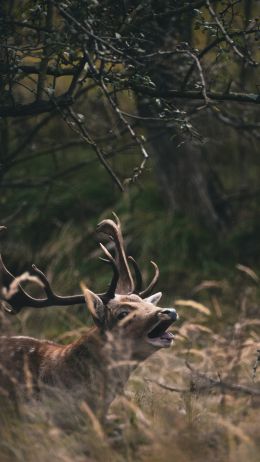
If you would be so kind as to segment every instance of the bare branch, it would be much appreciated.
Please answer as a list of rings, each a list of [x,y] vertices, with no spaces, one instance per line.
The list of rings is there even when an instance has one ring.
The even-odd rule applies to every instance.
[[[132,89],[137,92],[149,96],[156,98],[162,97],[161,98],[195,100],[204,100],[204,96],[202,91],[191,90],[183,91],[178,90],[158,89],[153,89],[146,86],[140,85],[132,85]],[[226,102],[241,103],[256,104],[260,104],[260,94],[248,93],[239,93],[233,92],[227,93],[220,93],[209,91],[206,95],[213,101]]]
[[[0,108],[0,117],[15,117],[13,118],[28,116],[32,116],[45,113],[49,113],[53,111],[57,111],[57,108],[66,108],[73,103],[73,99],[65,94],[49,101],[34,101],[33,103],[23,104],[7,105],[8,106],[2,105]]]
[[[74,76],[77,72],[77,67],[56,67],[52,65],[48,65],[46,69],[46,75],[57,77],[70,76]],[[14,66],[14,71],[18,71],[19,73],[23,73],[28,75],[31,74],[36,74],[36,75],[40,74],[41,70],[39,64],[35,63],[34,65],[24,64]],[[4,73],[8,73],[9,72],[9,68],[6,64],[0,63],[0,72]]]
[[[256,378],[256,375],[258,367],[260,363],[260,351],[258,348],[257,353],[257,355],[256,360],[253,367],[253,380],[257,379]]]
[[[202,50],[198,53],[198,59],[200,59],[215,47],[226,40],[224,35],[220,37],[218,37],[209,44]],[[249,30],[243,31],[245,30],[232,32],[228,35],[231,37],[235,37],[244,36],[251,34],[255,34],[260,31],[257,30],[259,29],[251,29],[253,30]],[[184,90],[185,89],[196,66],[194,62],[189,69],[185,77],[184,78],[182,85],[182,90]]]
[[[43,95],[45,91],[45,85],[47,77],[47,72],[48,64],[50,57],[51,53],[51,49],[47,43],[48,32],[43,32],[43,53],[39,68],[38,82],[37,87],[37,100],[41,100]],[[53,19],[53,4],[52,0],[47,0],[46,27],[47,31],[50,31],[52,29]]]
[[[193,388],[183,388],[170,385],[162,383],[162,382],[150,379],[146,379],[146,381],[153,383],[164,389],[172,392],[183,393],[187,393],[196,392],[200,393],[203,392],[207,392],[211,389],[215,388],[219,388],[221,392],[227,390],[236,393],[253,396],[260,396],[260,390],[256,389],[252,389],[252,388],[241,385],[234,384],[221,381],[214,380],[203,374],[198,373],[199,377],[207,380],[209,383],[202,385],[198,383],[193,383]]]
[[[219,19],[209,0],[207,0],[206,3],[209,11],[219,28],[223,34],[227,42],[231,47],[237,56],[244,60],[246,60],[251,64],[256,65],[256,64],[252,59],[245,56],[243,54],[236,46],[234,41],[230,36],[222,23]]]
[[[101,76],[100,83],[101,81],[101,86],[104,93],[110,104],[120,119],[126,127],[129,132],[131,136],[134,140],[136,144],[139,148],[143,156],[143,160],[140,165],[136,168],[132,177],[130,180],[131,182],[135,182],[140,176],[143,172],[147,161],[149,157],[148,153],[143,143],[139,137],[137,135],[131,125],[130,125],[120,109],[111,96]]]
[[[74,131],[80,135],[81,139],[82,139],[92,146],[98,157],[103,166],[104,166],[112,178],[121,191],[125,190],[124,189],[119,179],[106,160],[104,154],[92,137],[87,129],[83,124],[79,122],[77,117],[73,110],[69,108],[69,114],[71,117],[75,125],[72,125],[66,116],[65,115],[65,120],[72,129]],[[77,128],[75,126],[76,124]]]

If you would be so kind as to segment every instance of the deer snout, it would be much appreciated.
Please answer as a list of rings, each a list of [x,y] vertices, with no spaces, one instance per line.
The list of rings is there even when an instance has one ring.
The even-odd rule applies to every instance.
[[[166,309],[162,309],[159,313],[159,317],[163,319],[169,319],[173,322],[177,320],[179,316],[174,308],[164,308]]]

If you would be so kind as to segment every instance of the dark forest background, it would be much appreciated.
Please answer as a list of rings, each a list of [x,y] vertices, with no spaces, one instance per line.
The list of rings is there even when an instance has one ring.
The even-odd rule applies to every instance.
[[[206,361],[208,370],[216,372],[213,359],[220,353],[209,346],[213,342],[230,354],[231,370],[221,363],[224,376],[236,383],[248,383],[259,343],[259,293],[258,276],[260,268],[259,161],[259,26],[259,4],[255,0],[183,1],[40,0],[34,1],[11,0],[0,3],[0,223],[8,228],[1,235],[1,252],[8,268],[16,275],[28,270],[33,262],[45,272],[57,290],[64,295],[78,292],[80,281],[84,281],[93,291],[104,291],[110,276],[108,268],[97,259],[100,254],[95,230],[97,223],[115,211],[121,220],[128,252],[139,262],[146,280],[151,276],[150,260],[156,261],[160,269],[159,290],[163,290],[165,306],[179,300],[195,300],[194,311],[183,311],[178,357],[188,351],[198,363]],[[202,424],[191,412],[199,405],[200,413],[206,401],[190,405],[186,394],[183,398],[187,409],[176,425],[178,438],[175,449],[181,460],[200,460],[204,456],[211,460],[257,460],[257,420],[253,412],[255,403],[232,396],[239,408],[235,417],[227,398],[214,398],[207,408],[211,417]],[[86,324],[85,310],[81,307],[38,313],[28,311],[15,318],[4,315],[2,323],[4,330],[68,341],[64,332]],[[155,460],[168,460],[171,444],[163,435],[168,422],[176,421],[162,408],[156,413],[160,423],[158,448],[154,448]],[[138,384],[135,403],[151,416],[143,395],[164,403],[172,395],[160,389],[141,391]],[[129,419],[131,431],[122,444],[130,460],[135,460],[137,447],[143,447],[147,434],[140,443]],[[207,427],[209,420],[216,432],[209,445],[198,432],[201,425]],[[209,306],[213,316],[206,318],[195,302]],[[245,322],[247,330],[239,337],[234,327]],[[243,360],[237,344],[250,346]],[[156,361],[150,371],[152,377],[157,376],[159,367]],[[169,360],[166,376],[177,365]],[[21,443],[27,460],[34,457]],[[95,447],[93,458],[104,457]],[[187,356],[180,365],[185,370]],[[240,442],[246,449],[239,454]],[[180,406],[178,399],[172,409]],[[136,423],[137,434],[141,427]]]
[[[1,22],[1,161],[0,179],[1,223],[9,228],[2,240],[5,252],[18,272],[23,270],[34,260],[44,268],[55,262],[55,273],[68,266],[76,271],[75,286],[79,276],[93,278],[94,258],[90,255],[95,248],[93,233],[97,222],[115,210],[120,216],[128,237],[130,253],[136,254],[145,266],[152,257],[159,262],[162,273],[161,283],[167,292],[179,293],[182,287],[188,288],[200,277],[222,277],[239,263],[259,269],[259,165],[258,158],[259,124],[257,63],[258,35],[257,2],[187,2],[184,7],[181,2],[75,2],[3,2]],[[170,95],[178,91],[178,98]]]

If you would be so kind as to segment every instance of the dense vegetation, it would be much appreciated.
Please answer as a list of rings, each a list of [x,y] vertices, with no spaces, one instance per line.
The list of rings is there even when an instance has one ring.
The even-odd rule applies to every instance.
[[[138,370],[123,397],[116,402],[111,414],[111,428],[104,429],[82,409],[62,396],[52,416],[52,403],[24,409],[22,421],[9,414],[1,415],[1,451],[5,460],[76,460],[118,460],[166,461],[174,457],[179,460],[257,461],[259,454],[259,372],[257,360],[259,345],[259,204],[259,94],[257,71],[259,30],[257,2],[252,0],[190,1],[125,1],[65,0],[61,2],[49,0],[25,1],[2,1],[0,10],[0,223],[9,229],[1,235],[1,251],[8,266],[17,275],[28,269],[33,262],[46,271],[56,289],[63,294],[78,292],[81,279],[93,290],[102,291],[108,282],[108,270],[98,260],[99,253],[95,233],[96,224],[114,210],[122,221],[129,254],[135,255],[148,280],[151,259],[158,263],[161,273],[159,288],[164,292],[164,305],[177,303],[181,316],[175,349],[158,354]],[[1,314],[1,332],[15,332],[67,342],[87,327],[88,318],[84,308],[38,312],[26,311],[16,318]]]

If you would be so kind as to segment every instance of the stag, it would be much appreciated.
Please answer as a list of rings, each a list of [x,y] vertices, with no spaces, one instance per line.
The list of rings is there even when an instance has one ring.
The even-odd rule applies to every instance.
[[[110,404],[117,394],[121,394],[130,374],[138,364],[160,348],[167,348],[172,346],[174,335],[166,330],[178,319],[175,308],[161,308],[157,306],[162,292],[152,293],[159,276],[159,270],[156,264],[152,262],[155,270],[154,276],[149,286],[143,289],[142,275],[135,260],[126,256],[119,218],[115,216],[115,220],[105,219],[97,227],[98,232],[106,235],[114,244],[115,256],[101,243],[100,245],[105,255],[104,261],[110,264],[112,271],[111,281],[105,293],[97,294],[84,287],[82,294],[70,296],[60,296],[55,293],[46,275],[33,264],[32,268],[33,278],[40,282],[45,292],[45,298],[33,298],[22,286],[23,276],[15,277],[8,270],[0,258],[0,291],[2,304],[9,313],[18,314],[24,307],[41,308],[56,306],[65,306],[86,303],[94,320],[94,327],[75,341],[67,345],[61,345],[53,342],[22,336],[0,337],[0,390],[5,390],[14,401],[25,396],[30,392],[37,395],[47,388],[55,387],[64,389],[84,400],[97,415],[104,416]],[[130,268],[129,261],[134,271],[134,280]]]

